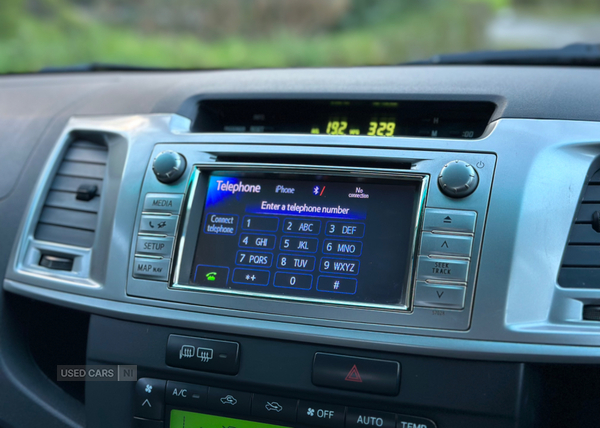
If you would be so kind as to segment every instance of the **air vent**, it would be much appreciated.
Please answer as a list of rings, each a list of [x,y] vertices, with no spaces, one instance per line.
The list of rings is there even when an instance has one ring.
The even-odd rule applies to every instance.
[[[107,146],[86,141],[75,141],[69,147],[54,178],[48,194],[35,231],[35,238],[39,240],[71,245],[79,247],[92,247],[98,220],[98,214],[108,154]]]
[[[600,288],[600,170],[593,175],[588,184],[574,221],[559,275],[558,282],[562,287],[571,288]]]

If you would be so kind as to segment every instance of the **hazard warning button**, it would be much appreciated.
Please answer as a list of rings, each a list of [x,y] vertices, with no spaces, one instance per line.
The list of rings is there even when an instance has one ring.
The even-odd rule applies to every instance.
[[[313,384],[326,387],[387,395],[397,395],[399,388],[401,367],[399,363],[395,361],[381,360],[324,353],[316,353],[314,357],[312,379]]]

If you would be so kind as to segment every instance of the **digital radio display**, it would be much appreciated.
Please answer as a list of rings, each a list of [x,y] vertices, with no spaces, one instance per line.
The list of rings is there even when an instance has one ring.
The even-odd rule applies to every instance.
[[[206,196],[190,278],[190,285],[210,290],[270,297],[361,305],[399,306],[403,304],[410,271],[422,181],[420,177],[392,180],[295,175],[291,177],[274,174],[255,175],[226,173],[212,173],[203,192]]]

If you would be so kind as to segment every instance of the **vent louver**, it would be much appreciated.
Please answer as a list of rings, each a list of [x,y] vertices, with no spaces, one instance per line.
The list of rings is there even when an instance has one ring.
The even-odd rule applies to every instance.
[[[558,282],[562,287],[571,288],[600,288],[600,232],[596,231],[594,226],[600,231],[600,222],[596,220],[598,224],[594,225],[594,213],[600,212],[600,170],[591,177],[574,220],[569,239],[563,258],[561,269],[559,275]]]
[[[108,150],[106,146],[86,141],[75,141],[69,147],[54,178],[41,213],[34,235],[36,239],[81,247],[92,247],[98,220],[98,214],[102,192],[102,186],[105,173],[108,155]],[[88,201],[77,199],[77,192],[82,185],[97,186],[96,196]]]

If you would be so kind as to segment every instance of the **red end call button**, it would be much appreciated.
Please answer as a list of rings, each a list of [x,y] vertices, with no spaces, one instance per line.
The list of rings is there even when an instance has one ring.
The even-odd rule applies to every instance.
[[[395,361],[381,360],[339,355],[324,353],[316,353],[314,357],[312,379],[313,384],[319,386],[386,395],[398,395],[401,368],[399,363]]]

